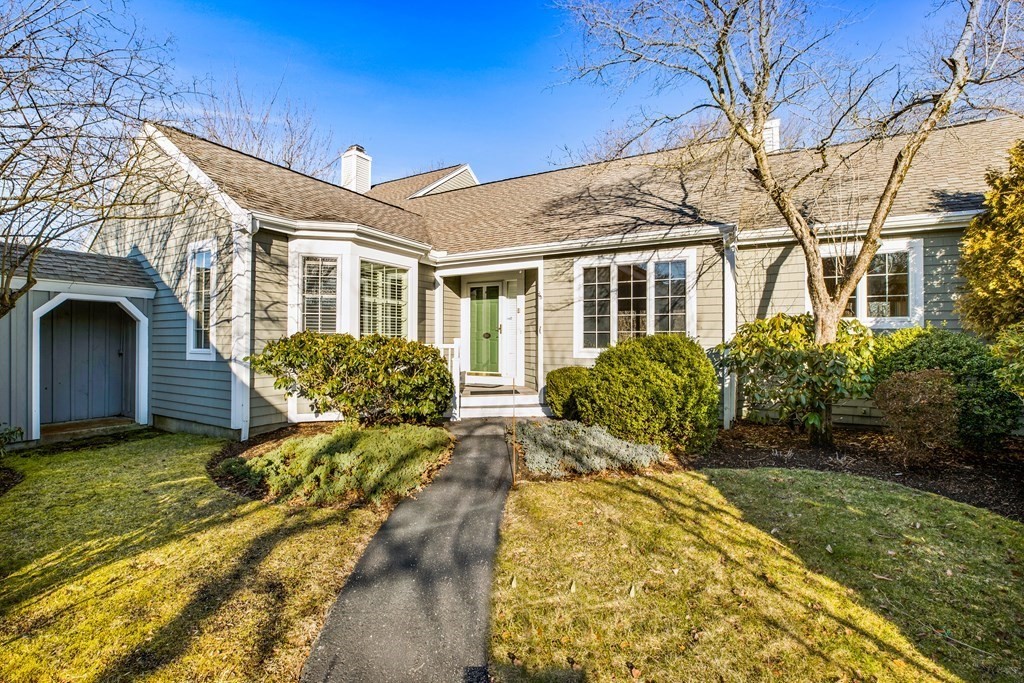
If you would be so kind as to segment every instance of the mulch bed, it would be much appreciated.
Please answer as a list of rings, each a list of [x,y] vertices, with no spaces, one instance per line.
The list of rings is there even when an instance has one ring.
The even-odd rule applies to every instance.
[[[1002,450],[986,454],[951,452],[941,462],[929,467],[904,467],[899,462],[899,448],[887,433],[865,429],[835,428],[836,449],[821,449],[810,447],[806,434],[796,433],[783,426],[739,422],[733,429],[723,431],[711,452],[687,464],[696,468],[740,468],[773,467],[832,471],[874,477],[942,495],[951,499],[991,510],[1012,519],[1024,522],[1024,438],[1012,438]]]
[[[24,476],[15,470],[4,467],[0,467],[0,497],[21,481],[23,480]]]

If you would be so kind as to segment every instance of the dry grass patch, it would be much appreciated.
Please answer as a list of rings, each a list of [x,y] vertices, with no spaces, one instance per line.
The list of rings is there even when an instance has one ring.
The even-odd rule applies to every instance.
[[[985,511],[889,483],[842,474],[764,469],[678,473],[523,485],[509,499],[495,580],[491,651],[494,672],[501,681],[738,681],[761,680],[814,681],[895,681],[1020,680],[1024,673],[1024,587],[1020,574],[1024,560],[1024,526]]]
[[[11,455],[4,462],[26,477],[0,500],[0,680],[8,682],[119,680],[187,681],[295,681],[327,610],[368,541],[387,515],[387,507],[333,508],[299,508],[249,500],[217,487],[204,468],[223,442],[185,435],[167,435],[108,446],[47,454]]]

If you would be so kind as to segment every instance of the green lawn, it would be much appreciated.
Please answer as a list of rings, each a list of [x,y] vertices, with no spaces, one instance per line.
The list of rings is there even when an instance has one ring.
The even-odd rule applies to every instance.
[[[893,484],[848,475],[796,470],[756,469],[522,484],[509,498],[495,580],[491,654],[500,681],[534,680],[643,681],[890,681],[1023,680],[1024,671],[1024,526],[989,512]]]
[[[5,463],[26,476],[0,500],[0,681],[164,680],[168,681],[295,680],[328,608],[371,535],[386,516],[386,509],[370,506],[348,510],[272,505],[243,498],[217,487],[204,467],[223,442],[185,435],[163,435],[112,446],[6,458]]]

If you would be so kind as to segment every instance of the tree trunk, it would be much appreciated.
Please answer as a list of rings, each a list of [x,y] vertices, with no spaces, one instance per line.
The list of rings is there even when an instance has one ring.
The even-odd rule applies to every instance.
[[[820,307],[815,307],[814,318],[814,325],[815,343],[819,346],[833,343],[837,340],[838,329],[841,318],[841,312],[834,302],[830,303]]]
[[[826,403],[825,408],[821,415],[821,422],[820,426],[811,426],[808,431],[810,444],[814,447],[821,448],[830,448],[834,447],[834,441],[832,421],[832,414],[833,408],[831,403]]]

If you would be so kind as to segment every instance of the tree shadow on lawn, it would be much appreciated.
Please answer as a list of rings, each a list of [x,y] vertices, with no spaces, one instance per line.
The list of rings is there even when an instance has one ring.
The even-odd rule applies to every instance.
[[[1005,517],[930,493],[864,477],[765,469],[761,470],[713,470],[705,472],[719,492],[741,512],[743,521],[779,538],[809,568],[856,592],[861,602],[894,624],[921,652],[965,679],[1021,680],[1024,669],[1024,526]]]
[[[773,631],[798,643],[808,657],[818,658],[853,679],[863,678],[842,647],[825,648],[798,628],[800,620],[824,617],[858,641],[853,647],[876,649],[889,663],[898,660],[924,677],[949,680],[949,672],[972,680],[981,673],[992,680],[1016,680],[1020,675],[1019,655],[1024,651],[1024,624],[1018,618],[1024,608],[1024,593],[1014,576],[1024,555],[1024,539],[1009,520],[934,496],[895,485],[855,477],[768,470],[719,470],[706,473],[722,497],[691,495],[660,477],[607,479],[600,482],[596,499],[610,503],[617,496],[641,496],[661,509],[666,519],[696,547],[712,550],[734,577],[756,595],[745,604],[748,610],[780,600],[785,619],[762,610],[758,618]],[[680,561],[667,545],[651,544],[643,550],[671,562]],[[963,526],[993,526],[993,537],[983,544]],[[910,642],[911,649],[877,624],[875,618],[891,623]],[[984,575],[968,575],[965,564],[971,556],[986,570]],[[844,598],[853,592],[860,598],[847,605]],[[889,668],[889,674],[899,677],[900,669]],[[965,557],[953,557],[958,548]],[[619,522],[629,528],[633,520]],[[978,634],[986,636],[970,645]]]
[[[188,651],[191,644],[203,630],[203,624],[217,615],[221,608],[244,589],[250,589],[259,596],[262,617],[255,633],[246,647],[250,654],[246,661],[246,667],[255,672],[273,652],[274,644],[280,642],[286,622],[278,614],[285,601],[285,588],[271,577],[253,582],[253,578],[274,549],[295,535],[338,523],[338,519],[332,516],[310,524],[301,513],[291,515],[251,540],[242,554],[226,571],[216,573],[207,578],[177,615],[158,629],[154,634],[109,665],[95,679],[105,681],[132,680],[156,672],[173,663]]]
[[[253,502],[224,492],[206,478],[201,464],[219,449],[219,442],[174,436],[162,439],[167,448],[155,467],[151,454],[133,457],[131,443],[115,447],[107,454],[93,449],[36,456],[27,481],[0,500],[4,552],[0,558],[0,614],[38,602],[67,585],[110,564],[132,558],[160,546],[239,520]],[[121,462],[107,462],[102,458],[118,458]],[[109,586],[107,592],[120,586]]]

